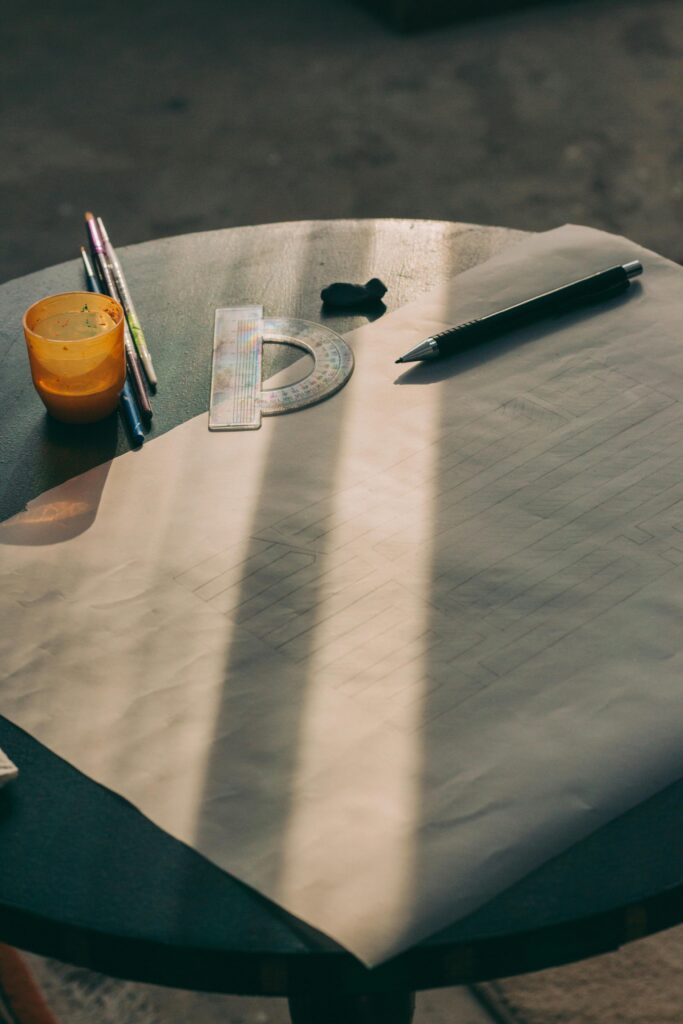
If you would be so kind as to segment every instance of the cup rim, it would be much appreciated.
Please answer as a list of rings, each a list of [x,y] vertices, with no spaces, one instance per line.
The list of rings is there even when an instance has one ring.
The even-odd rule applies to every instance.
[[[125,316],[125,312],[122,305],[119,300],[111,296],[105,294],[92,291],[82,290],[74,290],[45,296],[37,300],[28,307],[24,313],[22,319],[22,326],[25,332],[29,332],[38,335],[41,339],[47,343],[64,343],[64,339],[56,339],[48,337],[42,334],[34,328],[29,326],[26,319],[34,308],[49,299],[56,299],[65,298],[71,296],[79,296],[91,298],[97,296],[110,301],[118,310],[119,315],[117,320],[113,326],[118,328]],[[88,341],[92,339],[72,339],[75,341]]]

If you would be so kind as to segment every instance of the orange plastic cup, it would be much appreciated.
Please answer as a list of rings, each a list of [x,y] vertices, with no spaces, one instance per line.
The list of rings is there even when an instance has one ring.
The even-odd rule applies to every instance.
[[[48,412],[58,420],[74,423],[91,423],[106,417],[115,410],[125,380],[124,313],[120,304],[109,296],[88,292],[70,292],[47,297],[36,302],[24,314],[23,323],[33,383]]]

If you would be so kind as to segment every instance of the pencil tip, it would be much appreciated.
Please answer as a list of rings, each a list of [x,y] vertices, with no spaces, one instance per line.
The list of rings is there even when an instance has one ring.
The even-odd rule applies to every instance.
[[[395,360],[395,363],[401,363],[404,361],[403,358],[404,357],[400,357]]]

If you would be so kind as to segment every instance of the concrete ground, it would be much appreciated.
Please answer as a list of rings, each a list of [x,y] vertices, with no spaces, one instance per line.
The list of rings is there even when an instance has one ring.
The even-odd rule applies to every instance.
[[[8,0],[0,27],[0,214],[5,242],[0,257],[0,281],[75,256],[82,237],[81,212],[91,206],[105,216],[116,244],[208,228],[298,218],[384,216],[440,218],[543,230],[571,219],[623,233],[676,259],[683,258],[680,221],[683,195],[683,2],[672,0],[570,0],[402,37],[351,0],[124,0],[107,6],[87,0]]]

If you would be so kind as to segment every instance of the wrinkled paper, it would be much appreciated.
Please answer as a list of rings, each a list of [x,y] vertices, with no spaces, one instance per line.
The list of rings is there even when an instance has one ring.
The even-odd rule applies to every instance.
[[[683,269],[621,238],[569,225],[522,242],[421,299],[349,335],[357,366],[346,388],[327,402],[289,416],[268,418],[259,432],[209,434],[206,414],[41,496],[0,528],[0,708],[5,715],[88,774],[134,802],[151,820],[374,965],[466,914],[553,855],[681,775],[683,756]],[[427,335],[632,258],[646,268],[627,296],[523,330],[446,361],[397,367],[393,360]]]

